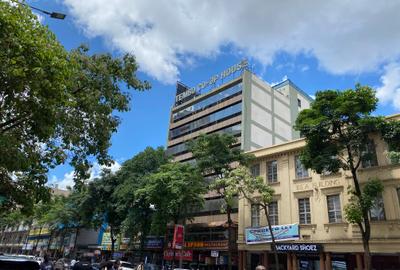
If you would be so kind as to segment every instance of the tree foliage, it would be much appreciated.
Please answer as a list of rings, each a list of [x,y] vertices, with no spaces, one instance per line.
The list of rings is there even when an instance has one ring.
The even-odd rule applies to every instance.
[[[227,201],[231,201],[237,196],[238,196],[247,200],[254,205],[258,205],[264,212],[267,221],[267,225],[271,233],[272,245],[272,250],[274,254],[275,264],[275,268],[278,270],[279,268],[279,261],[277,252],[275,246],[275,236],[274,236],[270,220],[268,208],[273,199],[274,191],[272,187],[265,183],[265,181],[261,176],[253,177],[250,172],[248,168],[244,166],[239,166],[234,169],[230,171],[225,173],[223,179],[225,187],[225,196]]]
[[[341,169],[350,171],[353,179],[354,189],[351,191],[353,195],[348,206],[346,206],[346,215],[349,222],[353,222],[359,225],[362,236],[365,253],[366,268],[370,270],[370,254],[369,249],[370,229],[369,212],[372,202],[383,188],[379,185],[379,181],[364,179],[366,183],[362,190],[357,171],[364,162],[371,160],[373,154],[365,148],[371,143],[370,138],[372,134],[378,135],[387,142],[392,151],[400,152],[400,122],[392,120],[386,120],[382,117],[373,116],[372,113],[376,108],[378,101],[372,88],[357,84],[355,88],[342,91],[334,90],[321,91],[316,93],[316,98],[309,109],[301,111],[296,121],[295,128],[305,137],[306,145],[302,153],[301,158],[303,164],[319,173],[326,171],[335,172]]]
[[[54,34],[46,27],[40,24],[29,8],[23,5],[14,5],[7,1],[0,1],[0,154],[0,195],[2,199],[1,212],[16,206],[27,206],[27,210],[31,211],[33,203],[45,198],[48,169],[68,161],[76,170],[77,178],[87,177],[91,157],[96,158],[100,164],[109,164],[111,159],[107,152],[110,145],[111,134],[115,132],[120,121],[113,111],[127,111],[129,107],[129,93],[122,91],[121,86],[138,90],[149,89],[149,83],[138,80],[136,76],[137,66],[134,56],[128,54],[120,58],[114,58],[108,54],[89,55],[87,48],[83,47],[68,52],[57,40]]]
[[[234,136],[227,134],[212,133],[214,134],[202,134],[196,139],[188,143],[188,148],[192,153],[196,161],[196,165],[205,176],[210,175],[214,176],[209,186],[209,189],[216,191],[224,201],[225,207],[224,211],[226,212],[228,225],[228,270],[232,268],[231,262],[233,246],[232,229],[233,222],[231,218],[232,209],[234,201],[237,200],[231,193],[229,189],[231,188],[227,181],[226,174],[233,170],[235,166],[248,164],[252,158],[252,156],[244,153],[241,149],[235,146],[238,142]]]
[[[146,180],[146,185],[135,192],[138,199],[143,199],[154,206],[154,225],[156,230],[165,232],[168,223],[173,221],[175,225],[187,218],[191,210],[200,208],[203,204],[204,200],[203,196],[206,190],[202,176],[196,168],[189,164],[171,162],[161,166],[156,172],[148,176]]]
[[[152,203],[142,196],[140,198],[137,194],[137,191],[147,185],[147,177],[158,170],[160,166],[167,163],[169,159],[162,147],[155,148],[147,147],[145,150],[139,153],[129,160],[125,161],[120,169],[116,174],[122,184],[117,186],[113,195],[118,200],[118,211],[126,213],[122,226],[123,231],[128,232],[130,236],[139,236],[142,250],[145,239],[149,234],[151,230],[153,219],[153,215],[154,211],[152,207]]]

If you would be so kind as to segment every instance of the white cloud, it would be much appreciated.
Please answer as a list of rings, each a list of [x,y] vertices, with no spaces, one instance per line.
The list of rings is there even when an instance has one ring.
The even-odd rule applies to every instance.
[[[44,16],[38,13],[34,12],[32,12],[37,18],[40,24],[41,23],[42,24],[43,23],[45,19]]]
[[[66,189],[69,185],[69,187],[73,187],[74,185],[74,171],[70,171],[70,172],[64,174],[63,178],[59,178],[53,175],[48,182],[49,186],[56,186],[61,189]],[[103,165],[100,166],[97,162],[93,164],[93,167],[91,168],[90,175],[88,181],[91,181],[99,177],[103,169],[110,169],[113,173],[119,170],[121,166],[121,164],[116,161],[114,161],[114,163],[109,167],[107,167]]]
[[[377,97],[378,97],[380,102],[384,105],[390,104],[396,109],[400,110],[400,63],[391,63],[386,65],[384,69],[384,73],[380,79],[382,85],[376,89],[377,93]]]
[[[400,21],[397,14],[400,9],[400,1],[352,0],[322,1],[318,0],[304,1],[223,0],[219,1],[205,0],[162,0],[158,1],[138,0],[63,0],[79,25],[91,36],[102,36],[113,48],[126,52],[134,52],[142,70],[159,80],[168,83],[173,83],[179,76],[179,69],[184,67],[191,57],[210,57],[218,55],[222,47],[229,45],[239,54],[255,59],[264,65],[272,64],[277,53],[284,52],[294,55],[301,53],[316,57],[320,66],[332,74],[357,73],[376,70],[380,64],[391,61],[400,56]]]

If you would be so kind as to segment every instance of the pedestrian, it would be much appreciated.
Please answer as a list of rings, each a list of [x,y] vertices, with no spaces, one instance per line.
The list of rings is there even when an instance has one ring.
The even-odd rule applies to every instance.
[[[115,261],[111,269],[112,270],[118,270],[120,267],[120,260],[119,259]]]
[[[266,268],[262,265],[261,264],[259,265],[254,269],[257,270],[266,270]]]
[[[142,260],[137,267],[136,270],[144,270],[144,265]]]
[[[71,268],[76,264],[78,260],[75,258],[71,260],[70,266]]]
[[[40,269],[43,270],[53,270],[53,266],[48,257],[48,255],[44,255],[44,259],[40,266]]]

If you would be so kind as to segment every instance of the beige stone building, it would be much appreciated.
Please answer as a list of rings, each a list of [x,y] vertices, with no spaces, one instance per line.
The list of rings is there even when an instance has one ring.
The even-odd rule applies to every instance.
[[[362,269],[362,258],[363,250],[360,232],[357,225],[352,225],[345,221],[344,208],[349,199],[348,188],[352,186],[353,181],[350,172],[342,171],[336,174],[327,173],[320,175],[310,170],[305,170],[297,157],[305,144],[303,138],[270,147],[251,151],[257,157],[252,167],[252,173],[261,175],[275,190],[274,201],[270,206],[269,210],[272,222],[277,225],[286,225],[291,224],[299,227],[297,239],[279,242],[279,253],[280,269],[307,269],[311,270],[322,269]],[[373,269],[400,269],[400,164],[391,161],[388,157],[388,146],[376,136],[371,136],[372,143],[368,150],[376,152],[376,159],[366,162],[359,171],[359,176],[361,183],[371,178],[380,178],[384,185],[384,191],[381,197],[377,200],[371,212],[371,236],[370,247],[373,254]],[[245,242],[250,239],[249,233],[256,233],[261,231],[266,224],[264,213],[245,199],[241,199],[239,203],[239,226],[238,233],[239,269],[253,270],[258,263],[271,266],[274,261],[270,243]],[[397,120],[400,115],[396,115]]]

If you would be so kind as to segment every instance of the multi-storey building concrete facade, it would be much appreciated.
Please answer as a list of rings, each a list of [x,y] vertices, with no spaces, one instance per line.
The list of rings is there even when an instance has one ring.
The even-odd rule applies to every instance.
[[[280,250],[286,250],[279,255],[282,269],[327,269],[363,269],[363,249],[360,232],[358,226],[350,224],[345,220],[344,207],[349,200],[348,188],[354,184],[350,172],[342,171],[336,174],[325,173],[321,175],[309,170],[305,170],[298,158],[299,154],[306,142],[302,139],[293,141],[249,152],[257,156],[251,171],[262,176],[275,190],[274,201],[269,207],[272,222],[277,225],[299,226],[299,232],[298,239],[281,242]],[[388,159],[388,146],[376,135],[371,135],[374,147],[368,147],[371,151],[375,150],[376,158],[364,164],[358,171],[361,185],[370,178],[379,178],[385,187],[382,196],[377,199],[371,213],[371,223],[372,229],[370,247],[373,254],[373,269],[400,269],[400,165]],[[245,241],[249,231],[257,232],[260,227],[266,226],[265,217],[258,207],[250,204],[245,198],[239,202],[239,217],[238,244],[240,264],[240,269],[253,269],[259,263],[270,266],[273,262],[270,244]],[[394,116],[399,119],[400,115]]]
[[[300,110],[309,107],[312,99],[289,80],[276,85],[272,86],[262,80],[247,69],[247,62],[244,61],[213,77],[209,81],[199,84],[198,87],[190,88],[181,83],[177,83],[177,91],[175,103],[171,111],[167,148],[167,152],[178,162],[193,162],[192,154],[187,150],[186,143],[196,138],[201,134],[207,134],[219,132],[231,134],[237,138],[237,147],[247,151],[253,150],[299,138],[299,134],[292,128]],[[193,258],[203,258],[202,262],[215,265],[219,259],[222,265],[226,263],[226,252],[228,244],[226,238],[226,215],[221,213],[222,199],[214,193],[208,193],[206,197],[205,207],[198,212],[194,214],[194,218],[187,226],[185,239],[188,244],[188,249],[193,249]],[[211,258],[210,250],[220,251],[219,258]],[[237,205],[233,210],[232,219],[237,224]],[[201,94],[197,91],[207,85],[210,90]]]

